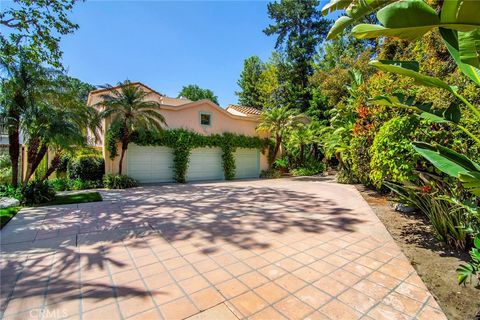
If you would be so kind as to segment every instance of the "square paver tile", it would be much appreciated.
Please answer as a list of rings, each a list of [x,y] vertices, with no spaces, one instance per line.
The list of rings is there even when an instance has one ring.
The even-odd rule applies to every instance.
[[[258,294],[259,296],[270,304],[272,304],[287,296],[289,294],[286,290],[272,282],[269,282],[265,284],[255,289],[254,288],[254,292]]]
[[[243,294],[229,301],[235,309],[240,312],[243,316],[247,317],[263,309],[267,306],[267,302],[261,298],[255,293],[251,291]]]
[[[336,320],[342,320],[347,319],[351,320],[360,318],[362,314],[356,311],[350,307],[343,303],[337,300],[333,300],[328,303],[318,310],[326,315],[331,319]]]
[[[313,312],[314,310],[313,308],[296,297],[294,296],[289,296],[284,299],[274,304],[274,307],[283,314],[289,319],[303,319],[307,315]]]
[[[295,293],[295,296],[305,303],[306,303],[315,309],[317,309],[332,299],[333,298],[329,295],[313,286],[308,286],[304,288]]]

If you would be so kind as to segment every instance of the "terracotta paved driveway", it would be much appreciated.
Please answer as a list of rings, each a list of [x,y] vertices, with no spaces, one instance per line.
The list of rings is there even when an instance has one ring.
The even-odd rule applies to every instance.
[[[370,208],[352,186],[301,179],[268,180],[143,187],[130,190],[103,192],[105,201],[99,203],[51,207],[24,210],[1,231],[1,314],[4,319],[57,319],[61,318],[92,319],[179,319],[191,317],[195,319],[396,319],[445,319],[443,313],[414,270]]]

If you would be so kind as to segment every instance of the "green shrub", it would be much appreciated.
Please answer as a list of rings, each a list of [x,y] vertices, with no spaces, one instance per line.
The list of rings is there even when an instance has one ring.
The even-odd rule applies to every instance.
[[[402,117],[395,117],[383,124],[376,135],[371,146],[369,151],[371,156],[370,165],[371,170],[369,176],[372,182],[377,188],[381,187],[383,181],[387,180],[401,183],[416,180],[417,176],[415,170],[419,155],[413,148],[411,142],[414,138],[416,129],[419,123],[418,117],[404,116]]]
[[[54,179],[48,180],[51,185],[55,191],[63,191],[72,190],[71,187],[70,179],[62,178],[56,178]]]
[[[99,188],[103,187],[103,181],[101,180],[92,181],[88,180],[75,179],[59,178],[48,180],[50,184],[51,184],[55,191],[81,190]]]
[[[29,182],[26,186],[22,191],[23,197],[22,204],[29,205],[35,205],[52,201],[55,197],[55,191],[51,185],[46,181],[32,181],[34,182]]]
[[[14,198],[20,201],[21,202],[23,202],[23,195],[21,191],[21,188],[16,188],[14,187],[10,184],[4,184],[0,185],[0,197],[5,197]]]
[[[454,196],[448,186],[444,184],[441,178],[426,174],[420,174],[422,186],[410,185],[402,185],[391,182],[384,182],[387,187],[396,193],[402,203],[410,205],[416,208],[427,217],[432,226],[434,235],[437,240],[452,246],[463,250],[467,247],[469,232],[467,226],[472,225],[468,219],[468,210],[462,205],[451,200]]]
[[[322,173],[325,169],[325,164],[321,162],[316,162],[315,164],[313,163],[308,166],[299,168],[293,169],[289,172],[291,172],[293,176],[310,176]]]
[[[68,175],[70,179],[78,179],[86,181],[94,181],[101,180],[105,172],[104,159],[101,157],[94,155],[83,155],[68,161]]]
[[[273,164],[274,167],[280,169],[287,170],[289,165],[289,162],[287,157],[283,157],[275,160]]]
[[[0,182],[1,184],[5,184],[11,182],[12,171],[12,167],[9,155],[7,154],[4,154],[0,155]]]
[[[370,167],[370,161],[369,150],[371,143],[371,137],[364,135],[359,136],[355,136],[350,140],[349,151],[350,172],[352,173],[356,180],[366,185],[372,185],[369,177]]]
[[[106,174],[103,178],[103,183],[105,188],[112,189],[124,189],[128,188],[137,187],[138,186],[138,182],[134,179],[126,175],[125,175]]]
[[[281,172],[275,169],[270,169],[268,170],[262,170],[260,176],[260,178],[269,179],[273,179],[280,178],[281,176]]]
[[[338,172],[336,176],[336,180],[338,183],[345,184],[355,184],[359,182],[355,176],[349,170],[345,168],[341,168]]]

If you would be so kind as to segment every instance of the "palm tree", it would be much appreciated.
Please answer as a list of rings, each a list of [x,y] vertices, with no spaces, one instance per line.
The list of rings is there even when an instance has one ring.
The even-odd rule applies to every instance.
[[[24,54],[20,54],[18,60],[10,63],[0,60],[0,68],[7,77],[2,80],[0,88],[1,94],[1,103],[2,107],[1,114],[2,119],[8,131],[9,143],[9,153],[12,170],[11,182],[14,187],[18,186],[20,150],[20,136],[23,122],[25,115],[41,98],[49,86],[49,81],[56,75],[56,71],[41,66],[33,63],[26,58]]]
[[[102,101],[96,105],[105,109],[101,113],[101,117],[106,118],[111,118],[111,123],[108,130],[118,130],[119,134],[118,138],[122,145],[121,153],[118,172],[122,175],[122,166],[125,153],[128,149],[128,145],[131,141],[132,133],[139,130],[144,130],[159,131],[163,130],[162,124],[166,125],[164,116],[160,114],[160,103],[146,100],[151,93],[146,92],[140,87],[133,84],[128,80],[119,83],[117,87],[107,86],[111,90],[106,94],[101,95]]]
[[[260,117],[260,123],[257,127],[257,131],[269,132],[274,138],[275,144],[273,153],[272,160],[275,160],[283,140],[284,135],[287,131],[292,130],[296,128],[301,124],[303,119],[306,119],[306,116],[300,114],[294,109],[289,109],[285,107],[279,107],[275,108],[271,108],[263,111]]]

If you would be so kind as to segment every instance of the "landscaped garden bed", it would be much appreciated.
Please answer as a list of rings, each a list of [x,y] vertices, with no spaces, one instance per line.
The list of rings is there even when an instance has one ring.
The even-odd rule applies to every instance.
[[[387,229],[415,269],[446,314],[449,319],[473,319],[480,311],[480,291],[471,285],[458,285],[456,281],[456,274],[455,270],[459,264],[469,261],[469,255],[465,252],[453,250],[435,240],[430,223],[426,217],[416,213],[404,214],[394,210],[392,199],[373,190],[367,188],[362,185],[355,185]]]

